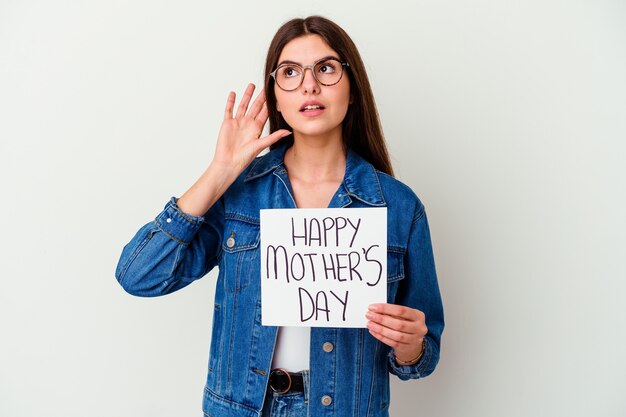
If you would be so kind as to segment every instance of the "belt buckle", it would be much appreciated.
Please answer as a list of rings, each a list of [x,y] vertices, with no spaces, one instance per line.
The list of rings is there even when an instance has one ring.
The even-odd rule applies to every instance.
[[[269,383],[270,387],[274,393],[283,394],[288,393],[291,388],[292,384],[291,376],[288,371],[285,370],[281,368],[277,368],[273,370],[272,370],[270,374]],[[283,376],[280,374],[283,374],[287,376],[288,382],[286,389],[282,389],[282,387],[274,387],[274,386],[272,382],[272,378],[274,375],[279,376]]]

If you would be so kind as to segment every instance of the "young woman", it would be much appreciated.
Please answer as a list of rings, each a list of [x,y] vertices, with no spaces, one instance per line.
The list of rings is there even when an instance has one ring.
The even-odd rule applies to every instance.
[[[254,85],[249,85],[235,109],[235,93],[229,93],[214,157],[205,172],[180,198],[172,198],[154,221],[144,225],[124,248],[115,275],[126,291],[139,296],[160,296],[183,288],[218,265],[219,275],[216,290],[211,349],[203,405],[204,413],[209,416],[388,416],[389,399],[389,372],[404,380],[430,375],[439,360],[440,337],[444,327],[442,306],[435,271],[428,224],[422,203],[408,187],[394,179],[375,104],[362,60],[352,40],[339,26],[323,17],[290,20],[279,29],[269,47],[265,70],[265,89],[253,101]],[[368,328],[280,328],[261,325],[259,223],[261,208],[296,208],[355,207],[386,207],[388,220],[387,281],[388,303],[371,305],[367,312]],[[271,135],[260,137],[268,118]],[[268,146],[272,151],[257,157]]]

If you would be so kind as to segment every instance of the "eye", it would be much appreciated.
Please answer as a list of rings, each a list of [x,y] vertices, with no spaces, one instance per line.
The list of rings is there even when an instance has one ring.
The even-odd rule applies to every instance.
[[[301,71],[299,67],[291,65],[287,65],[283,67],[282,67],[280,72],[283,77],[286,78],[290,78],[299,76]]]
[[[335,72],[336,70],[337,65],[334,61],[330,60],[329,61],[325,61],[317,65],[317,72],[323,74],[330,74]]]

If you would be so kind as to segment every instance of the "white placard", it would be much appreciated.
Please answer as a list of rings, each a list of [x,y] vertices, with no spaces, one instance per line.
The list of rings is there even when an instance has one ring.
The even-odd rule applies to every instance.
[[[337,209],[273,209],[261,210],[261,265],[262,325],[321,327],[367,327],[365,315],[369,304],[387,302],[387,208]]]

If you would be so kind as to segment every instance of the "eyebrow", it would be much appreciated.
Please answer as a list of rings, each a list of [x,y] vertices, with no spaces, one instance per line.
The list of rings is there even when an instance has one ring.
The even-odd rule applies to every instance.
[[[329,55],[314,61],[314,64],[328,59],[335,59],[340,61],[340,58],[336,56],[330,55]],[[295,64],[301,66],[302,66],[302,64],[298,62],[289,60],[284,60],[279,63],[278,63],[277,67],[286,64]]]

